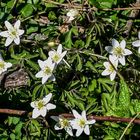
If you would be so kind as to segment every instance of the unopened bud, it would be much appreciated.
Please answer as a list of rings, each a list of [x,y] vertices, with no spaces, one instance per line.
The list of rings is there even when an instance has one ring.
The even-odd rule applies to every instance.
[[[55,42],[51,41],[53,42],[48,42],[48,46],[51,47],[53,47],[55,44]]]

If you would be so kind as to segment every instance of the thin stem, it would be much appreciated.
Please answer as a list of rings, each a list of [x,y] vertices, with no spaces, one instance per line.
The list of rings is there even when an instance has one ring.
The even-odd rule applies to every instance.
[[[130,126],[136,118],[136,116],[137,118],[140,113],[136,114],[136,115],[129,123],[123,132],[120,138],[118,139],[121,140],[122,140],[123,137]]]
[[[91,53],[79,51],[81,53],[86,54],[97,57],[103,59],[108,60],[108,58],[98,54]]]
[[[64,63],[71,69],[72,69],[70,65],[64,60],[66,59],[63,59]]]
[[[23,22],[32,18],[36,16],[35,15],[31,15],[33,16],[30,16],[20,21]],[[40,12],[36,15],[40,15],[46,13],[46,11],[42,11],[44,12]]]

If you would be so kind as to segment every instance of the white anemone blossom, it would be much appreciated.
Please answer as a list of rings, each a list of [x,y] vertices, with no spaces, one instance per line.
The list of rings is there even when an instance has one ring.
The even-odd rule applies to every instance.
[[[64,129],[70,136],[73,136],[72,128],[69,120],[61,116],[57,117],[59,116],[51,116],[51,118],[57,122],[55,126],[54,127],[55,130],[60,130]]]
[[[89,135],[90,133],[89,126],[90,124],[94,124],[96,121],[94,119],[88,120],[87,121],[86,112],[85,110],[81,112],[83,113],[80,115],[76,110],[72,110],[73,114],[75,118],[76,119],[71,120],[71,127],[72,125],[73,129],[76,129],[76,135],[77,137],[81,135],[83,131],[84,131],[86,135]]]
[[[20,44],[20,37],[24,32],[24,30],[19,29],[21,23],[20,20],[17,20],[15,24],[14,25],[14,26],[7,21],[5,21],[5,25],[8,30],[6,31],[0,32],[0,36],[5,37],[7,38],[5,44],[5,46],[9,46],[13,41],[18,45]]]
[[[116,57],[121,64],[124,65],[125,65],[125,56],[128,55],[132,54],[132,53],[129,49],[125,49],[126,43],[126,42],[127,41],[123,40],[119,43],[116,39],[112,39],[112,46],[106,46],[105,49],[111,54],[115,56],[116,56]]]
[[[138,47],[138,53],[140,53],[140,30],[138,33],[138,40],[135,41],[131,44],[135,47]]]
[[[110,55],[109,57],[109,61],[111,62],[104,62],[103,64],[105,67],[106,68],[102,73],[103,76],[110,75],[110,79],[111,81],[114,80],[115,76],[116,76],[116,72],[118,64],[118,59],[117,61],[116,56]]]
[[[70,9],[67,13],[67,17],[69,17],[68,23],[69,22],[70,22],[75,19],[79,12],[77,11],[79,10],[74,9]]]
[[[55,109],[56,107],[56,105],[49,103],[50,100],[52,96],[52,93],[50,93],[43,98],[43,99],[36,101],[31,102],[31,104],[30,104],[32,108],[35,108],[33,109],[32,118],[36,118],[41,115],[41,116],[45,117],[47,113],[47,111],[52,110],[50,109]]]
[[[12,64],[8,62],[5,62],[1,56],[0,54],[0,74],[1,74],[6,71],[8,71],[6,70],[12,66]]]
[[[53,51],[49,51],[48,55],[49,53],[49,56],[55,64],[59,64],[63,59],[63,57],[66,55],[67,51],[62,52],[62,46],[63,45],[59,44],[56,52],[54,49]]]
[[[53,81],[55,81],[55,78],[53,74],[53,71],[55,67],[55,62],[54,64],[50,58],[48,58],[48,59],[44,61],[38,60],[38,63],[41,69],[35,76],[38,78],[42,78],[42,84],[43,84],[49,79]]]

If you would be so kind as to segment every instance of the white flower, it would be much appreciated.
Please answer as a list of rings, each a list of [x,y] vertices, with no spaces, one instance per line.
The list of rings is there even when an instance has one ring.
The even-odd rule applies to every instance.
[[[67,12],[67,17],[69,17],[68,23],[69,22],[70,22],[75,19],[75,18],[78,14],[79,13],[78,10],[74,9],[70,9],[68,13]]]
[[[65,129],[66,132],[71,136],[73,136],[72,128],[70,124],[70,121],[68,119],[64,118],[61,116],[57,117],[59,116],[51,116],[51,118],[55,120],[57,122],[59,122],[54,126],[55,130],[60,130]]]
[[[134,47],[139,47],[138,49],[138,53],[140,53],[140,31],[138,33],[138,38],[139,40],[134,41],[132,44]]]
[[[56,107],[56,105],[49,103],[50,100],[52,96],[52,93],[50,93],[47,95],[41,100],[36,101],[32,102],[31,101],[31,105],[30,103],[31,107],[35,108],[33,109],[32,118],[36,118],[41,115],[41,116],[45,117],[47,113],[47,111],[52,110],[50,109],[55,109]]]
[[[74,129],[78,130],[76,131],[76,135],[77,137],[81,135],[84,130],[85,134],[89,135],[90,133],[89,126],[90,124],[94,124],[95,122],[95,120],[94,119],[90,120],[87,120],[86,116],[86,112],[84,111],[83,110],[81,116],[76,110],[72,110],[73,114],[75,118],[75,119],[71,121],[71,124],[73,128]]]
[[[111,54],[117,57],[118,61],[123,65],[125,65],[125,56],[128,55],[132,54],[132,53],[129,49],[125,49],[126,44],[125,40],[123,40],[119,43],[117,40],[113,39],[112,40],[112,46],[106,46],[105,49]]]
[[[56,52],[55,50],[53,51],[49,51],[49,53],[48,53],[50,58],[51,58],[54,63],[59,64],[62,60],[65,55],[66,55],[67,51],[64,51],[62,54],[62,46],[63,45],[59,44]]]
[[[54,64],[50,58],[48,58],[48,59],[44,61],[38,60],[39,65],[41,69],[41,71],[40,71],[35,75],[37,78],[41,78],[42,76],[42,84],[43,84],[49,79],[53,81],[55,81],[55,76],[54,78],[53,71],[55,66],[55,62]]]
[[[6,31],[0,32],[0,36],[5,37],[7,38],[5,44],[5,46],[9,46],[13,41],[18,45],[20,44],[20,37],[24,32],[24,30],[19,29],[20,25],[20,20],[16,21],[16,22],[13,27],[13,25],[12,25],[7,21],[5,21],[5,26],[6,26],[8,30]]]
[[[114,80],[115,77],[116,75],[117,66],[118,66],[118,59],[115,56],[111,55],[109,56],[109,60],[110,62],[105,62],[103,64],[105,66],[106,69],[102,73],[103,76],[110,75],[110,78],[112,82],[112,80]],[[110,63],[110,62],[112,62]],[[114,65],[112,66],[112,65]],[[113,67],[114,66],[114,67]],[[115,69],[114,69],[115,68]]]
[[[8,62],[5,62],[2,58],[0,54],[0,74],[1,74],[6,71],[8,71],[6,70],[12,66],[12,64]]]

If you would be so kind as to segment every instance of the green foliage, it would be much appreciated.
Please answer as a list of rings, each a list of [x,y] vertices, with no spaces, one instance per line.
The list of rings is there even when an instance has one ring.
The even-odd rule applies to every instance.
[[[25,30],[25,32],[21,38],[19,46],[14,43],[7,47],[4,46],[5,38],[0,37],[0,52],[3,58],[6,62],[10,62],[14,65],[4,73],[0,75],[0,108],[10,109],[25,110],[30,113],[21,116],[6,114],[0,114],[0,140],[19,140],[58,139],[62,140],[66,139],[77,140],[87,139],[92,140],[96,139],[111,140],[118,140],[129,123],[102,121],[97,121],[90,129],[90,134],[89,136],[82,134],[81,137],[70,137],[64,130],[56,131],[54,128],[55,122],[51,119],[49,114],[46,118],[40,117],[36,119],[31,118],[32,109],[30,103],[38,99],[42,99],[46,94],[53,93],[53,98],[52,103],[56,105],[56,109],[49,112],[51,114],[71,113],[71,109],[75,109],[79,112],[86,110],[88,115],[104,116],[128,118],[132,118],[140,112],[140,86],[140,80],[139,55],[136,48],[131,45],[133,41],[138,40],[137,35],[139,27],[139,18],[133,19],[133,24],[129,36],[125,35],[127,20],[128,22],[131,10],[110,10],[113,8],[128,7],[134,3],[134,0],[91,0],[87,1],[77,0],[74,1],[58,0],[51,2],[48,0],[1,0],[0,5],[0,32],[6,30],[4,23],[7,19],[12,24],[19,19],[21,20],[21,26],[20,28]],[[105,46],[110,46],[112,38],[119,40],[125,39],[127,43],[126,47],[134,53],[126,57],[126,66],[119,65],[115,80],[111,81],[109,77],[105,77],[100,74],[105,70],[103,63],[108,60],[109,55],[105,49]],[[46,60],[48,57],[48,51],[55,50],[60,43],[63,47],[63,51],[68,51],[64,58],[67,63],[63,62],[59,64],[53,73],[56,78],[55,82],[49,80],[44,84],[41,83],[41,78],[36,78],[35,75],[40,69],[38,64],[38,60]],[[23,86],[17,86],[5,88],[6,78],[14,72],[19,70],[22,69],[28,74],[28,82]],[[124,136],[124,139],[140,139],[140,126],[136,125],[132,125],[127,130]],[[68,22],[67,12],[72,8],[79,10],[79,13],[72,22]],[[19,75],[10,80],[12,83],[21,76]],[[93,10],[95,6],[98,10]]]

